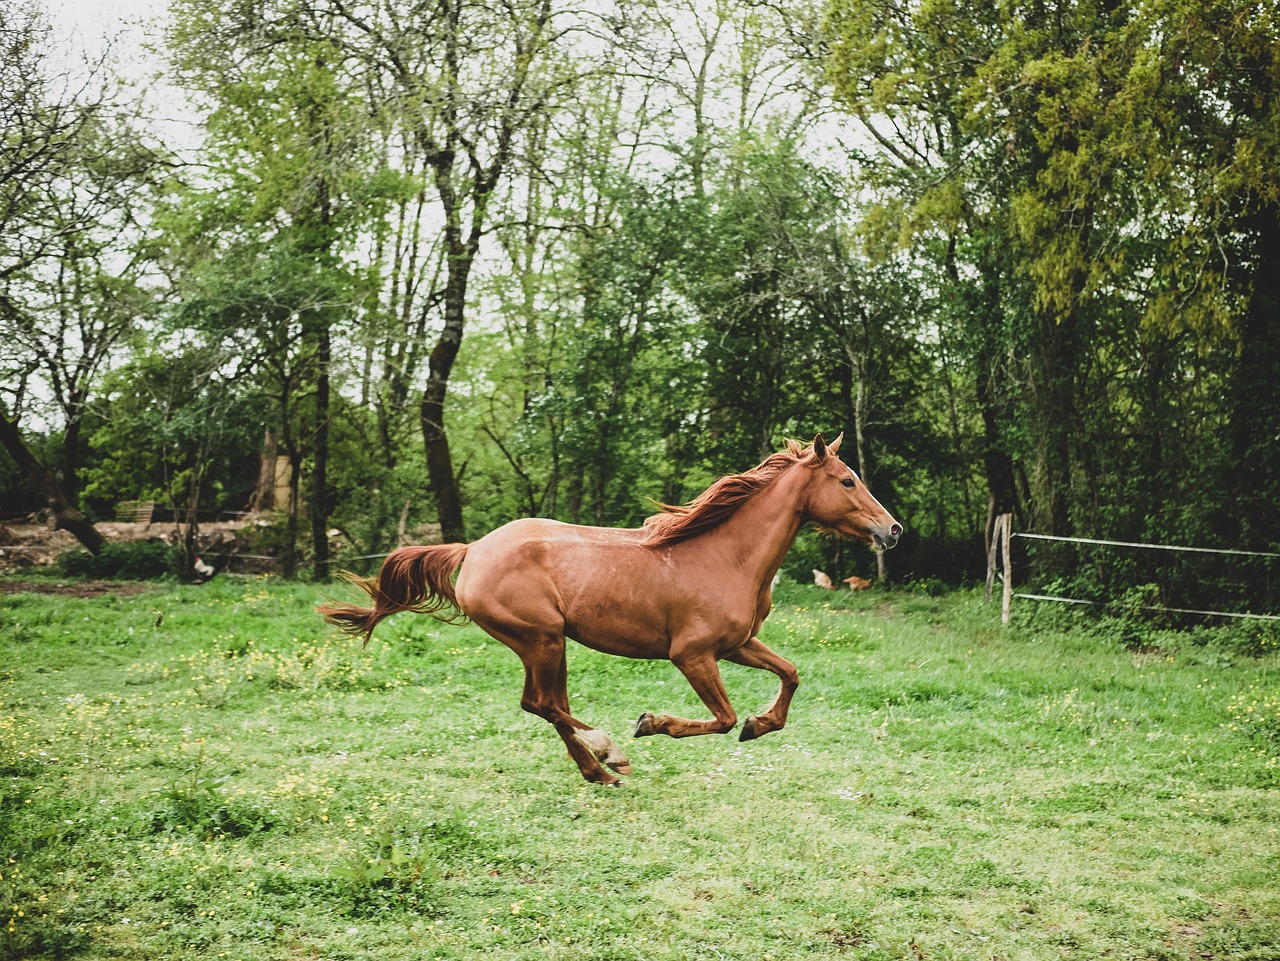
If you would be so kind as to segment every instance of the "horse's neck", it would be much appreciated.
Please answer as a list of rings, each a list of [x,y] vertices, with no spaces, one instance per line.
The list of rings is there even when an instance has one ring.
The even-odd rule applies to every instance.
[[[744,503],[719,526],[696,539],[703,542],[701,546],[717,555],[719,562],[733,564],[758,586],[770,581],[779,569],[804,520],[801,507],[805,477],[801,467],[791,467],[765,488]]]

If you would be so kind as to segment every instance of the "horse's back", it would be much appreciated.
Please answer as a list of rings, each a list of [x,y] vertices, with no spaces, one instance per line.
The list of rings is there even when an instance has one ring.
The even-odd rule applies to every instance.
[[[660,603],[669,590],[662,564],[655,561],[661,553],[643,546],[644,531],[583,526],[531,517],[507,523],[470,545],[455,588],[461,609],[482,627],[566,634],[599,649],[636,656],[661,656],[666,632]],[[622,650],[624,631],[618,622],[620,614],[641,637],[643,651]]]
[[[470,607],[483,601],[485,596],[504,596],[511,592],[558,595],[599,571],[601,565],[616,566],[618,549],[638,547],[641,531],[592,527],[539,518],[524,518],[507,523],[469,545],[466,558],[459,574],[457,592],[464,610],[471,615]]]

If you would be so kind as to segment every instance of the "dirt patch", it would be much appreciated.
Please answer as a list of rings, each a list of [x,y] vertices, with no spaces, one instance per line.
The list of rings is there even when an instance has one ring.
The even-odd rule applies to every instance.
[[[269,528],[277,522],[274,514],[264,513],[227,521],[201,522],[195,547],[202,560],[220,572],[249,575],[278,573],[279,567],[272,548]],[[25,520],[0,522],[0,575],[53,568],[62,552],[81,547],[75,538],[65,531],[49,529],[47,525]],[[109,545],[153,541],[176,545],[180,531],[171,523],[149,523],[122,521],[95,522],[95,527]],[[439,524],[424,524],[401,533],[400,544],[440,544],[441,540]],[[328,531],[330,557],[345,558],[368,553],[354,545],[338,528]]]
[[[83,598],[92,598],[107,595],[128,596],[142,594],[158,590],[154,585],[134,582],[89,581],[83,582],[66,582],[23,580],[0,580],[0,594],[34,593]]]
[[[24,569],[53,567],[62,552],[81,547],[72,535],[63,530],[50,530],[44,523],[0,523],[0,572]],[[257,573],[274,569],[274,560],[254,555],[250,547],[253,530],[268,523],[266,519],[259,517],[232,521],[206,522],[200,525],[196,550],[221,570],[234,559],[240,572]],[[172,545],[177,543],[179,532],[171,523],[96,522],[95,527],[109,545],[114,544],[157,541]]]

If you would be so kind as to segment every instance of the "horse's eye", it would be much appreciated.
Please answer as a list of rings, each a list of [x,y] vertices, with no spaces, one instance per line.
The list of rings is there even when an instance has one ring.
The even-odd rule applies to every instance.
[[[853,488],[855,485],[855,481],[851,478],[847,477],[841,480],[842,486],[848,488]]]

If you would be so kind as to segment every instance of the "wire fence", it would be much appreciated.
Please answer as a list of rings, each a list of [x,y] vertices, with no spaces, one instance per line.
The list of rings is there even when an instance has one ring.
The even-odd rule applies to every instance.
[[[1139,611],[1188,618],[1219,618],[1252,621],[1280,621],[1280,555],[1275,552],[1013,532],[1008,528],[1002,544],[994,542],[988,560],[988,585],[995,579],[998,559],[1003,561],[1004,601],[1002,620],[1008,624],[1010,601],[1015,600],[1073,605],[1130,613]],[[1012,549],[1015,538],[1023,544],[1020,550]],[[1007,515],[998,520],[1011,524]]]

